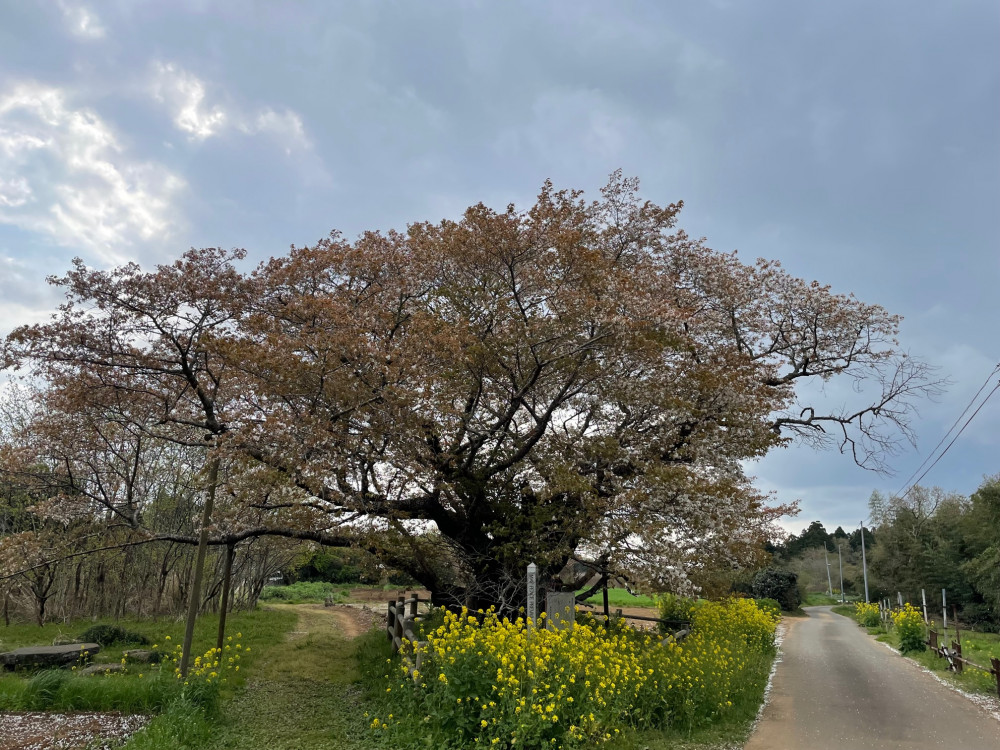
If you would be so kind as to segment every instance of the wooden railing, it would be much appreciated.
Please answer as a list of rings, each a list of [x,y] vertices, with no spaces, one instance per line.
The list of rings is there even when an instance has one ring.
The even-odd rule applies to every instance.
[[[408,597],[405,592],[401,592],[397,598],[388,602],[386,630],[388,637],[392,643],[394,653],[399,651],[405,638],[413,644],[414,658],[409,670],[411,676],[418,672],[422,664],[423,648],[427,646],[427,641],[418,641],[415,629],[416,624],[424,618],[419,613],[420,598],[415,594]]]
[[[939,635],[934,629],[928,630],[928,638],[926,644],[938,657],[947,659],[949,666],[949,670],[958,673],[963,672],[963,665],[968,665],[992,675],[996,679],[998,697],[1000,694],[1000,659],[991,656],[991,667],[987,668],[963,657],[959,631],[956,626],[956,640],[952,640],[950,647],[938,643]]]

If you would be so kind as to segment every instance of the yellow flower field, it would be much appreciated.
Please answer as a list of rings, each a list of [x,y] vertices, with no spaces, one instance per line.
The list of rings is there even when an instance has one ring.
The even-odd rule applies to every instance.
[[[572,747],[610,742],[623,731],[662,726],[689,728],[704,725],[726,715],[748,685],[744,672],[773,658],[776,619],[747,599],[731,599],[716,603],[704,603],[695,610],[691,634],[679,643],[642,633],[618,622],[608,628],[594,620],[569,630],[550,630],[542,622],[530,630],[522,619],[511,621],[489,612],[446,614],[444,624],[429,634],[419,671],[411,676],[415,661],[412,645],[392,665],[385,689],[393,717],[372,717],[370,726],[379,731],[415,720],[445,747],[489,746],[503,748]]]

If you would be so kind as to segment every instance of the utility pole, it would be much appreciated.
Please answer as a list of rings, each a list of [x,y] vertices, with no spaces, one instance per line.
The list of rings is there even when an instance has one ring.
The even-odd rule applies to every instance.
[[[832,584],[830,566],[827,547],[824,541],[824,553],[826,564],[828,579],[828,595],[832,597],[833,594],[832,589]]]
[[[869,603],[869,594],[865,547],[864,526],[862,521],[861,526],[861,535],[863,559],[863,567],[865,591],[865,599],[866,603]]]
[[[838,555],[840,574],[840,585],[841,603],[845,603],[846,601],[844,589],[843,576],[842,557],[841,548],[842,544],[838,543]]]
[[[195,564],[192,574],[192,578],[181,660],[179,667],[181,679],[187,677],[191,656],[196,619],[200,609],[203,577],[208,543],[209,531],[218,483],[220,460],[217,456],[211,459],[208,481],[208,491],[203,511]]]

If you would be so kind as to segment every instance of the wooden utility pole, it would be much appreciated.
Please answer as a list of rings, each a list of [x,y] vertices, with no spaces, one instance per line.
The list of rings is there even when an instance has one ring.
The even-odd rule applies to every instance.
[[[228,544],[226,548],[226,554],[224,562],[223,581],[219,622],[217,640],[217,648],[221,651],[224,645],[225,631],[230,597],[231,599],[231,584],[232,568],[235,551],[235,544]]]
[[[180,668],[180,674],[182,679],[186,677],[190,663],[195,624],[200,607],[203,575],[208,542],[209,530],[218,480],[220,462],[218,458],[213,458],[210,463],[208,491],[203,513],[195,565],[192,575],[192,579]]]

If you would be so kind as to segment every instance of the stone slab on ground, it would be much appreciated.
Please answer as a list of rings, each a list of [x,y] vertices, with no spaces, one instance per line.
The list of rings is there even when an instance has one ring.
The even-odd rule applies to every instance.
[[[158,660],[159,654],[154,651],[146,649],[132,649],[123,652],[123,656],[130,662],[145,663],[153,663]]]
[[[101,650],[100,645],[95,643],[81,643],[67,645],[24,647],[0,655],[0,664],[7,669],[14,669],[20,667],[58,667],[74,664],[80,660],[96,654]]]

